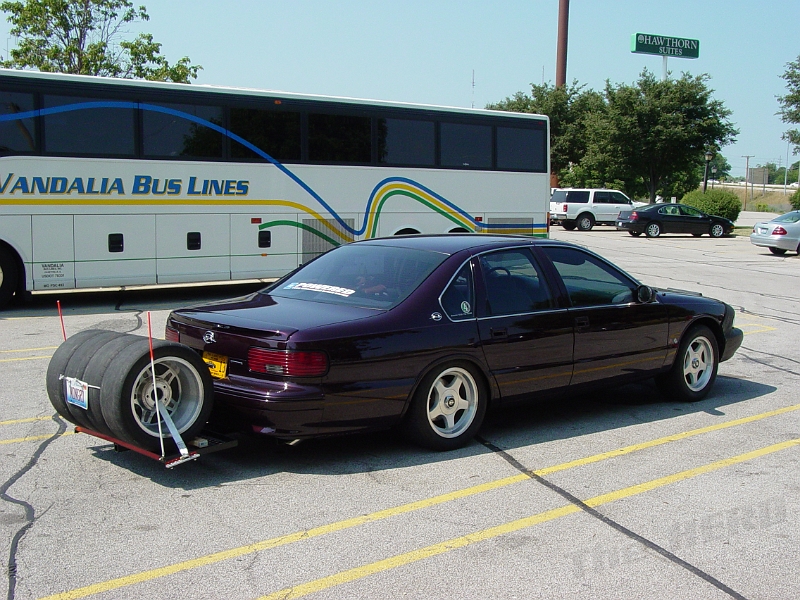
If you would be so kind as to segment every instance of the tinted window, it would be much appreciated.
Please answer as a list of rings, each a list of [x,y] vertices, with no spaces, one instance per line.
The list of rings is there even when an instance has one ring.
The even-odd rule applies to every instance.
[[[301,125],[299,113],[282,111],[238,108],[231,108],[230,113],[230,130],[272,157],[278,160],[301,160]],[[241,143],[231,141],[231,158],[262,158]]]
[[[377,122],[378,136],[378,159],[380,163],[402,165],[424,165],[431,166],[435,164],[435,124],[431,121],[419,121],[400,119],[379,118]]]
[[[354,244],[337,248],[323,255],[283,280],[266,289],[265,293],[281,297],[288,297],[331,304],[344,304],[378,308],[390,308],[406,298],[447,256],[441,253],[384,246]]]
[[[17,152],[32,152],[36,150],[36,121],[32,118],[0,121],[0,153]],[[34,102],[32,94],[8,92],[0,92],[0,116],[19,114],[34,110]]]
[[[526,313],[551,307],[551,296],[545,282],[541,276],[538,266],[534,263],[532,255],[527,250],[519,249],[498,252],[482,255],[480,261],[485,283],[487,298],[487,313],[494,316]]]
[[[462,268],[450,284],[441,299],[442,306],[446,314],[453,320],[462,320],[474,318],[474,298],[472,272],[469,262],[462,267]]]
[[[135,109],[123,106],[131,103],[115,101],[103,101],[96,98],[88,98],[44,95],[43,101],[45,109],[72,105],[75,109],[44,116],[45,152],[103,155],[135,155],[134,125],[135,121]],[[101,104],[119,104],[119,107],[101,106]]]
[[[631,201],[623,194],[619,192],[610,192],[611,198],[611,203],[622,204],[631,204]]]
[[[453,167],[490,169],[492,165],[492,132],[490,126],[447,123],[441,123],[441,166]]]
[[[680,209],[682,214],[686,216],[697,217],[701,217],[704,215],[700,211],[694,208],[686,206],[681,206]]]
[[[539,129],[530,129],[503,127],[497,127],[497,168],[501,169],[546,172],[546,151],[544,131]]]
[[[543,247],[544,252],[548,255],[561,277],[568,291],[572,305],[576,307],[629,303],[633,300],[636,284],[622,273],[607,263],[587,253],[573,248]]]
[[[611,198],[609,192],[596,191],[594,195],[594,203],[611,203]]]
[[[309,151],[309,157],[311,161],[354,163],[371,163],[371,127],[370,118],[366,117],[339,115],[311,114],[309,118],[309,131],[308,135]]]
[[[553,193],[553,200],[555,200],[558,194],[558,201],[564,201],[572,203],[588,203],[590,194],[588,190],[584,191],[568,190],[561,190]]]
[[[221,133],[191,120],[192,116],[219,126],[223,124],[222,107],[173,104],[157,105],[170,112],[165,113],[142,109],[143,131],[142,138],[144,155],[155,157],[204,157],[209,158],[222,157],[223,137]]]

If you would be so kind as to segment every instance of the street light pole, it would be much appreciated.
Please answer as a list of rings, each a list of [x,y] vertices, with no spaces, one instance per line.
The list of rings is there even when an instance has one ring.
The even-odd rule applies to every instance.
[[[713,154],[710,152],[706,152],[705,157],[705,164],[703,184],[703,193],[706,193],[708,178],[709,163],[713,158]]]

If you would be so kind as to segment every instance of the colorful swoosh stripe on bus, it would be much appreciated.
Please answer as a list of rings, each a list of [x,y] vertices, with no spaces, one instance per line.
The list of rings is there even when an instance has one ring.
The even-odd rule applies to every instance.
[[[277,200],[263,201],[268,204],[288,206],[298,209],[311,215],[342,241],[337,243],[333,238],[309,226],[291,221],[272,221],[274,225],[290,225],[309,231],[333,244],[351,241],[357,236],[376,237],[380,215],[386,201],[395,196],[401,196],[412,199],[440,214],[458,226],[472,232],[518,233],[539,235],[546,234],[546,225],[540,224],[523,225],[519,224],[486,224],[475,218],[459,207],[423,185],[408,178],[392,177],[381,181],[373,190],[367,203],[364,221],[358,229],[352,227],[318,194],[306,183],[279,161],[240,136],[210,121],[185,112],[152,104],[121,101],[92,101],[11,114],[0,115],[0,123],[73,111],[106,108],[138,109],[166,114],[178,117],[214,130],[249,149],[273,165],[298,185],[325,209],[339,225],[343,231],[336,228],[318,212],[299,203]],[[270,224],[265,222],[259,228],[265,228]]]

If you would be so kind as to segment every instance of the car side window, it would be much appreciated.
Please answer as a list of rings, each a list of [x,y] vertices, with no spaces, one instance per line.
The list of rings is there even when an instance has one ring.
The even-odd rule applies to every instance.
[[[683,215],[693,217],[701,217],[702,213],[698,210],[691,207],[681,206],[680,209]]]
[[[512,249],[485,254],[479,259],[486,289],[487,303],[487,314],[494,316],[529,313],[538,310],[548,309],[553,306],[552,295],[531,253],[525,249]]]
[[[594,203],[610,203],[610,198],[608,192],[598,192],[600,191],[594,193]]]
[[[546,246],[541,248],[552,262],[565,284],[573,307],[600,306],[618,304],[626,304],[633,301],[636,283],[604,261],[586,252],[572,248]]]
[[[444,311],[451,320],[456,321],[475,318],[474,309],[474,287],[471,267],[468,261],[459,271],[442,295],[440,302]]]
[[[631,200],[622,194],[618,192],[611,192],[611,201],[616,204],[628,204],[628,205],[632,204]]]

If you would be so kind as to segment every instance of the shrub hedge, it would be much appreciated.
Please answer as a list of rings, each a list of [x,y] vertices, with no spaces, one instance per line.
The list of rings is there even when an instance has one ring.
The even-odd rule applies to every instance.
[[[790,203],[794,210],[800,210],[800,189],[798,189],[790,198]]]
[[[681,198],[681,203],[694,207],[708,214],[719,216],[735,221],[742,209],[742,204],[740,200],[734,193],[723,190],[709,190],[704,193],[700,190],[695,190],[688,193]]]

